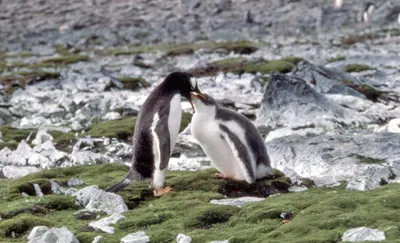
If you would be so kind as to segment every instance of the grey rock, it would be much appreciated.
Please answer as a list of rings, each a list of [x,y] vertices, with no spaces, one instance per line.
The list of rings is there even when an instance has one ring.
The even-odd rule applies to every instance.
[[[229,240],[225,240],[223,241],[212,241],[209,243],[229,243]]]
[[[226,205],[233,206],[242,207],[246,204],[254,202],[259,202],[265,200],[265,198],[253,197],[239,197],[241,198],[225,199],[221,199],[217,200],[215,199],[210,201],[210,203],[215,204],[222,205]]]
[[[47,141],[52,141],[53,139],[53,137],[48,133],[44,130],[39,130],[36,135],[35,139],[32,142],[32,144],[36,145],[41,144]]]
[[[302,137],[293,135],[272,140],[266,143],[272,166],[282,171],[288,168],[294,171],[301,177],[309,178],[313,180],[317,186],[321,186],[336,185],[343,181],[350,181],[349,189],[371,189],[389,181],[394,176],[391,170],[396,168],[399,162],[397,157],[400,153],[400,135],[393,133],[378,133],[374,134],[340,135],[326,135]],[[363,178],[368,178],[368,183],[363,185]]]
[[[67,158],[67,153],[57,150],[54,146],[53,142],[51,141],[47,141],[43,143],[37,145],[32,149],[36,152],[39,153],[49,159],[51,162],[56,163],[57,163],[62,160]]]
[[[85,183],[81,180],[77,178],[70,178],[67,183],[68,187],[74,187],[79,186],[84,184]]]
[[[118,213],[114,213],[108,217],[100,219],[101,220],[91,222],[90,221],[89,226],[96,230],[100,230],[107,233],[112,234],[114,233],[114,227],[110,226],[110,224],[115,224],[120,220],[125,218],[124,216]]]
[[[176,239],[177,243],[190,243],[192,242],[192,238],[191,237],[181,233],[178,234]]]
[[[269,81],[264,94],[257,123],[262,124],[273,129],[281,127],[288,127],[294,129],[321,127],[330,130],[342,126],[337,124],[349,125],[353,126],[370,122],[371,121],[358,113],[349,109],[340,106],[318,93],[313,89],[303,80],[299,78],[282,74],[272,74]]]
[[[109,215],[116,213],[121,213],[127,211],[128,209],[121,196],[113,193],[106,192],[100,189],[96,186],[90,186],[83,188],[72,195],[76,197],[76,205],[84,206],[86,210],[91,211],[103,211]]]
[[[104,236],[96,236],[93,241],[92,243],[99,243],[100,241],[103,237]]]
[[[62,190],[60,185],[56,182],[52,180],[49,180],[51,184],[51,190],[53,194],[62,194]]]
[[[47,169],[52,167],[56,164],[48,159],[48,158],[41,154],[37,153],[32,153],[31,157],[29,158],[27,163],[28,165],[37,166],[42,167],[40,168]]]
[[[22,140],[18,145],[16,150],[14,151],[9,159],[13,165],[16,165],[21,166],[26,165],[29,159],[33,154],[34,156],[34,152],[31,147],[27,144],[25,140]]]
[[[42,193],[41,189],[39,185],[35,183],[34,186],[35,191],[36,195],[36,196],[41,197],[43,197],[43,191]]]
[[[53,228],[49,229],[48,227],[44,226],[37,226],[33,228],[28,237],[29,243],[79,243],[79,242],[74,234],[65,227],[57,228]]]
[[[358,227],[360,228],[355,228],[348,230],[344,233],[342,237],[342,241],[356,242],[369,241],[382,241],[386,239],[385,237],[385,233],[382,231],[366,227]]]
[[[0,151],[0,164],[5,165],[7,165],[12,164],[11,155],[12,157],[13,151],[7,147],[6,147],[1,150]]]
[[[150,242],[150,238],[148,237],[144,231],[140,231],[133,233],[129,234],[121,239],[121,243],[145,243]]]
[[[297,65],[293,71],[293,75],[294,75],[302,79],[311,87],[321,94],[327,94],[325,93],[333,94],[352,95],[357,97],[366,98],[363,94],[360,93],[356,90],[344,84],[342,80],[348,80],[346,81],[358,85],[363,84],[360,80],[347,73],[336,70],[334,70],[320,66],[318,66],[306,61],[302,61]]]
[[[68,155],[69,160],[71,164],[70,166],[85,165],[99,164],[106,163],[112,161],[108,156],[90,151],[73,151],[72,153]]]
[[[10,165],[11,166],[4,166],[2,170],[2,172],[5,178],[10,179],[16,179],[27,175],[39,171],[39,168],[31,166],[22,166],[22,167]]]

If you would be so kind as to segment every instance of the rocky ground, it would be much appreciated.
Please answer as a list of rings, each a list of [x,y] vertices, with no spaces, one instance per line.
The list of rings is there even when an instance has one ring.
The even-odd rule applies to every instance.
[[[272,1],[238,1],[163,1],[162,8],[155,2],[95,1],[70,1],[62,4],[51,1],[26,1],[0,2],[0,242],[39,242],[41,237],[64,235],[72,242],[92,242],[96,236],[104,237],[97,242],[129,242],[130,234],[137,233],[136,237],[158,242],[193,240],[197,242],[217,240],[234,242],[295,242],[299,239],[309,242],[330,242],[349,241],[358,234],[394,243],[400,239],[399,213],[400,149],[400,28],[395,17],[400,7],[395,1],[377,1],[370,23],[359,23],[365,1],[345,1],[340,9],[325,1]],[[209,161],[191,135],[189,127],[192,111],[189,102],[182,102],[184,113],[178,142],[170,162],[167,184],[173,186],[174,192],[159,199],[151,197],[145,184],[137,183],[117,195],[107,194],[101,190],[119,180],[126,172],[131,158],[131,137],[138,111],[149,93],[168,73],[177,70],[189,71],[197,76],[200,89],[216,98],[221,105],[235,110],[251,119],[263,134],[272,165],[277,170],[274,178],[263,180],[253,186],[215,179]],[[118,201],[118,207],[101,203],[112,199]],[[371,227],[356,229],[356,233],[345,231],[359,227]],[[233,198],[240,201],[218,201]]]

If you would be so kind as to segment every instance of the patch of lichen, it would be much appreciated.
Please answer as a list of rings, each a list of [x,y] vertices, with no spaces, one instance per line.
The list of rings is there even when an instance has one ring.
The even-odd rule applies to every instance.
[[[300,62],[304,60],[303,58],[294,56],[289,56],[282,59],[282,60],[292,63],[296,65]]]
[[[367,70],[371,69],[370,68],[368,65],[360,64],[348,64],[344,69],[345,72],[359,72]]]
[[[119,119],[106,121],[97,123],[91,126],[85,133],[85,135],[89,135],[93,137],[103,137],[116,138],[124,140],[129,140],[133,133],[135,125],[135,120],[130,116],[126,116]]]
[[[16,218],[5,220],[1,222],[0,223],[0,234],[4,237],[10,237],[14,234],[17,238],[18,237],[27,232],[31,229],[36,226],[52,226],[55,224],[54,223],[48,220],[43,219],[40,217],[35,216],[31,215],[22,214],[22,215],[16,217]]]
[[[331,63],[335,62],[344,60],[347,58],[344,56],[336,56],[336,57],[328,59],[327,62],[330,63]]]
[[[269,74],[273,72],[278,72],[285,73],[289,72],[293,69],[295,65],[292,61],[298,61],[297,59],[293,58],[288,61],[284,59],[278,60],[269,60],[249,61],[241,56],[237,58],[231,58],[213,62],[209,64],[205,67],[192,70],[192,73],[197,76],[211,76],[215,75],[219,72],[230,72],[238,74],[249,73],[255,74],[258,73],[265,74]]]
[[[123,83],[123,88],[129,90],[136,90],[140,88],[147,88],[151,86],[151,84],[141,77],[117,77],[117,81],[118,80]]]

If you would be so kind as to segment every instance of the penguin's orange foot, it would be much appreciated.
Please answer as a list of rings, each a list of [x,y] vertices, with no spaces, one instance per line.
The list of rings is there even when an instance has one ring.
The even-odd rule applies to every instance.
[[[168,193],[173,190],[172,189],[172,188],[168,186],[167,187],[156,189],[153,190],[154,196],[158,197]]]
[[[215,173],[215,177],[218,179],[229,179],[236,180],[234,176],[226,176],[221,173]]]

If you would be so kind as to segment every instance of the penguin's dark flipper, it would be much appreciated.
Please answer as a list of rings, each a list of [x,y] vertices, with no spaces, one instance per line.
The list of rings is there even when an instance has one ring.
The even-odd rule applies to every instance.
[[[132,173],[128,173],[121,181],[116,184],[115,184],[107,189],[106,188],[106,192],[117,192],[123,189],[131,183],[133,179],[133,177]]]

